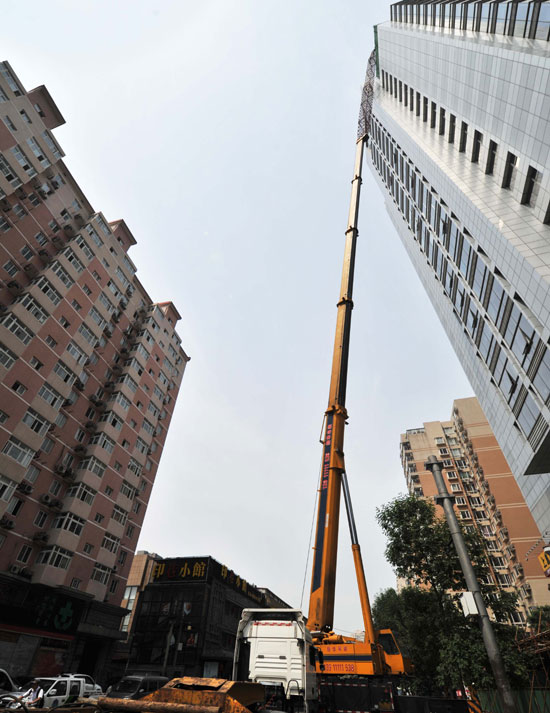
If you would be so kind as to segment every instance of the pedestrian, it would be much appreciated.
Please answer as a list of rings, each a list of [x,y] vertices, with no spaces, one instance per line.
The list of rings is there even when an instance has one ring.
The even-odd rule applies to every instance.
[[[39,680],[35,679],[29,683],[29,688],[22,696],[17,699],[18,702],[22,702],[28,707],[43,707],[43,702],[44,692]]]

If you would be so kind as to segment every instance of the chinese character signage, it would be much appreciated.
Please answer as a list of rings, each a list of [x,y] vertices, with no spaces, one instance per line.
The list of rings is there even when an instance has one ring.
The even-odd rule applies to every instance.
[[[544,572],[546,577],[550,577],[550,552],[545,550],[538,555],[539,562]]]
[[[209,557],[203,558],[176,558],[156,561],[152,571],[152,582],[172,583],[183,582],[205,582],[215,578],[248,597],[260,605],[264,602],[262,594],[257,588],[250,584],[233,571]]]
[[[152,582],[161,582],[191,581],[202,582],[207,581],[209,558],[176,558],[178,559],[161,560],[156,562],[152,571]]]

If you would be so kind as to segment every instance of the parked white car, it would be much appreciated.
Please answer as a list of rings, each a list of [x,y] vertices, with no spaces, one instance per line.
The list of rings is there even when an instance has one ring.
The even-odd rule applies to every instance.
[[[62,674],[64,677],[79,678],[84,680],[84,697],[91,697],[95,698],[103,695],[103,691],[101,686],[95,682],[91,676],[87,674],[72,673]]]
[[[43,700],[43,708],[55,707],[76,701],[80,697],[85,697],[85,684],[83,678],[65,675],[58,677],[40,677],[35,680],[39,681],[44,693]]]

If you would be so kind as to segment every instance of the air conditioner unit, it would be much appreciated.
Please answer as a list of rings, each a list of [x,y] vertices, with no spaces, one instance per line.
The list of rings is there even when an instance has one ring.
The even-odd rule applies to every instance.
[[[22,576],[28,579],[31,579],[33,575],[33,571],[28,567],[23,567],[20,571],[20,576]]]
[[[81,214],[74,214],[74,219],[78,227],[81,228],[85,225],[86,221],[85,220]]]
[[[47,543],[48,541],[48,533],[44,531],[38,531],[34,533],[33,537],[33,541],[43,543]]]
[[[16,564],[13,564],[9,566],[9,572],[12,574],[19,574],[21,570],[21,568],[20,566]]]
[[[73,449],[75,453],[84,453],[86,450],[86,446],[83,445],[83,444],[79,444],[75,446],[74,447]]]
[[[23,288],[20,283],[15,280],[13,280],[9,282],[8,281],[7,286],[10,292],[15,295],[19,295],[23,292]]]
[[[74,237],[75,233],[75,231],[72,225],[68,224],[67,224],[63,226],[63,230],[67,236],[72,237]]]
[[[14,520],[11,519],[5,516],[3,516],[0,520],[0,527],[1,527],[5,529],[10,530],[14,528],[15,524]]]
[[[48,432],[52,432],[54,431],[56,427],[56,423],[51,423],[48,428]]]
[[[39,271],[37,267],[32,263],[29,263],[23,267],[24,271],[27,275],[32,277],[36,275]]]
[[[0,200],[0,207],[1,207],[3,211],[8,212],[11,208],[10,202],[5,198],[4,198]]]
[[[60,475],[64,474],[66,470],[66,466],[60,463],[56,465],[55,465],[54,469],[55,473],[60,474]]]
[[[95,432],[97,429],[97,424],[93,421],[88,421],[87,423],[86,421],[85,427],[87,431]]]
[[[89,399],[92,403],[97,404],[100,400],[99,396],[98,396],[95,394],[91,394],[89,397]]]
[[[61,509],[63,506],[63,502],[60,500],[53,500],[50,505],[51,505],[52,508]]]
[[[50,505],[53,501],[53,497],[49,494],[46,493],[40,496],[40,500],[43,504],[48,505]]]
[[[81,380],[77,379],[74,385],[77,390],[81,391],[83,390],[85,385],[84,384]]]

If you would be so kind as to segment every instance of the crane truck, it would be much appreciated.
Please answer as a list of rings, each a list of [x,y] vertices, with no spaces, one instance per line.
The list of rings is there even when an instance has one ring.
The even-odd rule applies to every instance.
[[[408,665],[389,629],[375,632],[344,462],[344,434],[347,421],[346,396],[354,272],[363,152],[368,140],[375,69],[374,51],[370,56],[361,103],[348,225],[345,234],[345,247],[340,294],[337,306],[337,317],[328,405],[324,418],[324,432],[308,620],[299,610],[244,610],[237,632],[232,683],[223,680],[186,678],[174,679],[154,694],[145,697],[139,709],[158,710],[170,703],[178,703],[190,713],[212,713],[212,705],[224,700],[223,710],[234,713],[263,704],[268,709],[314,713],[320,705],[329,713],[340,711],[392,710],[392,688],[387,679],[408,673]],[[340,501],[343,492],[350,532],[365,633],[363,641],[334,633],[333,624]],[[106,699],[103,706],[115,710],[122,710],[114,699]],[[343,689],[350,685],[355,689],[342,696]],[[125,702],[127,711],[131,702]]]

